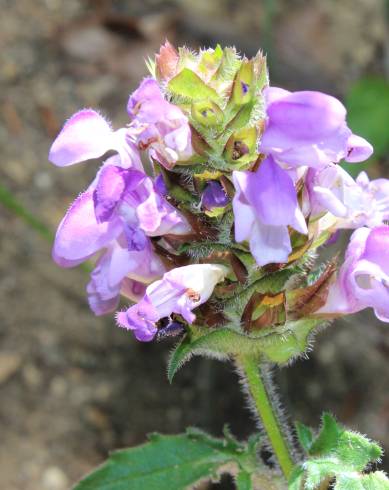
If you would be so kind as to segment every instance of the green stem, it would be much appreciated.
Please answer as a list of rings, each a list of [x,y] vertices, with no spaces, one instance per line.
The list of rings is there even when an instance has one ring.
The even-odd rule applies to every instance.
[[[274,411],[259,369],[258,361],[255,357],[247,356],[242,356],[237,361],[238,366],[241,368],[244,378],[247,383],[247,387],[254,403],[257,412],[261,420],[281,469],[286,479],[288,480],[293,469],[294,465],[289,449],[281,430],[281,425]]]

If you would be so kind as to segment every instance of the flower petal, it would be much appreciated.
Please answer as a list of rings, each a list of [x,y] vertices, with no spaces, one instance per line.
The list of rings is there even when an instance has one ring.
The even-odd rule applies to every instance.
[[[57,231],[53,249],[53,259],[60,265],[64,267],[71,267],[87,259],[110,242],[121,232],[122,226],[121,222],[117,219],[104,223],[97,223],[94,210],[93,190],[89,189],[78,197],[73,203],[60,224]]]
[[[346,109],[340,101],[329,95],[320,92],[310,91],[301,91],[292,93],[275,101],[268,106],[267,112],[271,126],[275,126],[290,137],[302,141],[316,142],[336,130],[344,123],[346,115]]]
[[[66,123],[52,145],[49,154],[49,160],[57,166],[66,166],[87,160],[100,157],[109,150],[113,149],[112,142],[113,131],[109,123],[99,114],[93,110],[89,109],[84,109],[73,115]]]
[[[366,239],[365,248],[361,258],[377,264],[385,274],[389,275],[389,226],[378,226],[380,227],[373,228]]]
[[[270,263],[286,263],[289,255],[292,250],[287,226],[275,226],[257,223],[256,223],[252,230],[252,234],[250,238],[250,250],[254,257],[258,265],[263,266]]]
[[[109,165],[103,168],[100,172],[96,188],[93,195],[96,219],[100,223],[106,222],[111,218],[116,206],[120,201],[126,187],[126,183],[123,169],[117,166]]]
[[[353,134],[348,138],[347,147],[348,145],[348,152],[345,158],[346,162],[361,162],[366,160],[372,155],[373,151],[373,147],[368,141],[361,137]]]
[[[279,165],[274,161],[272,157],[267,157],[261,164],[257,172],[252,174],[253,176],[248,185],[248,198],[255,208],[256,213],[260,218],[263,223],[270,225],[286,225],[294,221],[295,211],[296,207],[298,206],[296,192],[293,182],[285,170],[281,169]]]
[[[250,205],[245,198],[245,193],[247,189],[250,176],[249,172],[233,171],[233,181],[236,193],[233,199],[234,226],[235,234],[235,241],[240,242],[246,240],[250,237],[251,231],[256,219],[253,208]]]
[[[267,87],[264,91],[263,93],[265,98],[266,106],[267,107],[269,107],[271,103],[283,98],[290,94],[291,92],[281,88],[277,87]]]

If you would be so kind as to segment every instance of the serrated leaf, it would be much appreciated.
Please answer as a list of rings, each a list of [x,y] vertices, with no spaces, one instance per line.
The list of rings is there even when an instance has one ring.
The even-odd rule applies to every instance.
[[[305,452],[309,453],[313,440],[313,434],[311,429],[300,422],[296,422],[295,425],[297,433],[298,439],[303,448]]]
[[[346,464],[351,466],[356,470],[361,471],[366,467],[368,463],[378,460],[382,455],[382,451],[379,445],[371,441],[364,436],[356,432],[350,431],[343,431],[338,440],[336,451],[337,456]]]
[[[237,476],[235,480],[237,490],[253,490],[252,479],[251,475],[247,472],[245,471],[241,471]]]
[[[334,489],[335,490],[364,490],[364,488],[360,479],[359,475],[342,475],[336,479],[336,483]]]
[[[367,475],[355,474],[343,475],[337,478],[334,490],[389,490],[389,481],[384,472],[378,471]]]
[[[322,426],[318,436],[313,442],[308,453],[311,457],[299,467],[304,471],[304,484],[300,489],[297,485],[301,485],[302,480],[298,482],[298,478],[302,476],[296,469],[296,483],[292,490],[317,490],[318,486],[323,484],[327,489],[326,482],[336,481],[334,490],[388,490],[388,481],[385,475],[381,472],[372,473],[368,475],[362,474],[369,464],[378,460],[382,454],[381,448],[361,434],[348,430],[338,424],[332,415],[325,413],[322,418]],[[308,438],[305,426],[300,426],[298,430],[300,439]]]
[[[361,479],[363,486],[364,490],[389,490],[389,480],[385,473],[381,471],[377,471],[367,475],[363,475]]]
[[[239,454],[229,450],[222,441],[199,432],[172,436],[158,435],[151,436],[150,441],[140,446],[114,452],[104,464],[82,480],[75,486],[74,490],[173,490],[183,490],[202,479],[214,477],[220,467],[239,458]]]
[[[320,432],[318,436],[312,444],[309,453],[311,455],[324,454],[328,454],[336,448],[339,440],[340,435],[342,434],[343,430],[338,424],[334,417],[328,413],[324,413],[322,417],[322,426]]]
[[[199,76],[191,70],[185,67],[181,72],[169,81],[167,89],[172,95],[184,97],[192,101],[209,100],[216,102],[220,101],[220,98],[214,89],[205,84]]]
[[[319,485],[324,481],[340,473],[345,470],[344,465],[335,457],[327,457],[323,458],[317,458],[308,461],[303,465],[306,472],[305,483],[304,490],[316,490]]]

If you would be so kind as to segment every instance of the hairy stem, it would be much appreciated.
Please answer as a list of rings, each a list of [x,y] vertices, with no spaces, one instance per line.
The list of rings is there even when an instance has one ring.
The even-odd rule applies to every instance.
[[[281,429],[281,424],[274,410],[263,380],[261,374],[258,361],[256,358],[249,356],[243,356],[237,359],[237,363],[245,382],[249,394],[254,404],[257,413],[267,434],[274,452],[285,478],[288,480],[290,476],[294,466],[288,445]]]

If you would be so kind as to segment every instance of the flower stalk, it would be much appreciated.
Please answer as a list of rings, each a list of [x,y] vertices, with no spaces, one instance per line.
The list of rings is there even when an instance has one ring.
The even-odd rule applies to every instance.
[[[236,360],[237,365],[245,383],[250,397],[252,400],[256,411],[261,421],[280,467],[286,479],[289,480],[291,474],[294,466],[290,450],[288,446],[287,439],[283,433],[280,422],[275,412],[263,379],[257,357],[247,355],[241,356]]]

